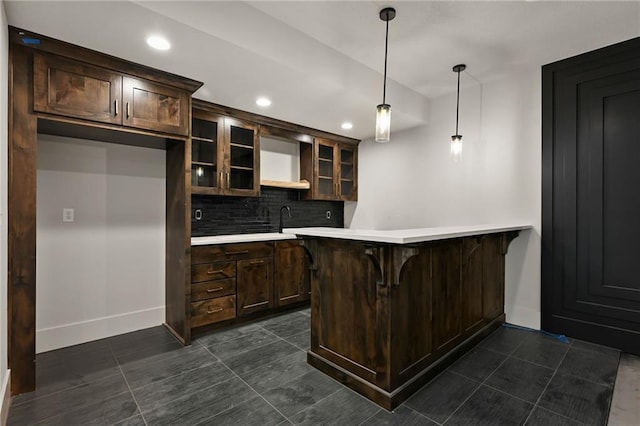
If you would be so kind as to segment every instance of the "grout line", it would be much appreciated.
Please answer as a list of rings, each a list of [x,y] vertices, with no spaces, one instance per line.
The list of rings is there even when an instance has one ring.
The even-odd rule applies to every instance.
[[[367,418],[362,421],[363,422],[358,423],[358,426],[361,426],[369,420],[373,418],[380,413],[383,409],[380,409],[373,414]]]
[[[142,410],[140,406],[124,373],[121,366],[118,363],[118,367],[133,399],[137,407],[141,417],[145,425],[149,425],[148,424],[143,414]]]

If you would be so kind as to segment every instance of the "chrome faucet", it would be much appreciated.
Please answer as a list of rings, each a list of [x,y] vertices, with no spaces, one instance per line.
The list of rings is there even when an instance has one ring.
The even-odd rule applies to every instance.
[[[282,233],[283,229],[283,211],[286,211],[288,215],[289,218],[291,218],[291,211],[290,207],[285,205],[286,206],[282,206],[280,210],[279,221],[279,233]]]

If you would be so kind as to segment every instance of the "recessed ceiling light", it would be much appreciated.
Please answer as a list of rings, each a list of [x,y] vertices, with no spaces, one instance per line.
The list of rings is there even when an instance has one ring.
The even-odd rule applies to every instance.
[[[147,44],[153,48],[159,50],[166,50],[170,49],[171,45],[167,39],[161,36],[154,35],[147,38]]]
[[[349,130],[353,128],[353,124],[350,122],[343,122],[341,126],[342,129]]]
[[[261,97],[256,100],[256,104],[259,106],[263,107],[267,107],[271,105],[271,100],[265,97]]]

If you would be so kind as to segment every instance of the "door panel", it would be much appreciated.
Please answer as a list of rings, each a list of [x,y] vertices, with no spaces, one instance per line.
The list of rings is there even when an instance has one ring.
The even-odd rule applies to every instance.
[[[273,304],[272,299],[273,278],[272,271],[272,258],[263,258],[261,259],[254,259],[238,260],[237,265],[237,315],[242,316],[255,312],[271,308]]]
[[[640,237],[640,166],[640,146],[637,142],[640,128],[640,39],[635,39],[543,67],[543,236],[542,275],[543,329],[619,348],[632,353],[640,353],[640,248],[636,243]]]

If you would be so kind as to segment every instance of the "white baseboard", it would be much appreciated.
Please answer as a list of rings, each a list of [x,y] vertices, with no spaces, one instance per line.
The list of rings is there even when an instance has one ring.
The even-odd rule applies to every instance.
[[[541,330],[541,312],[520,306],[505,306],[506,322],[512,324],[537,330]]]
[[[2,384],[2,389],[0,390],[2,398],[1,397],[0,418],[0,425],[5,426],[7,422],[10,406],[11,398],[10,383],[10,378],[11,370],[7,370],[5,375],[5,379]]]
[[[116,335],[160,325],[165,321],[165,306],[105,317],[53,327],[36,330],[36,354],[52,350],[75,345]]]

